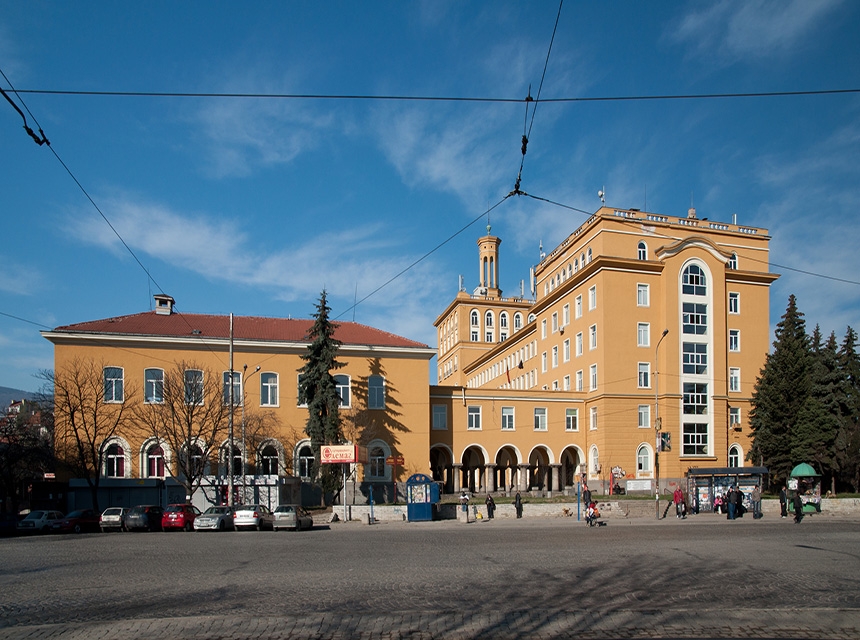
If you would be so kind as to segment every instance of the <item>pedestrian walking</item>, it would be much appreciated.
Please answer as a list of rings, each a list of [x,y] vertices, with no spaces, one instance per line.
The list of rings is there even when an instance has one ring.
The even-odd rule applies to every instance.
[[[794,517],[794,523],[796,524],[800,523],[803,517],[803,503],[799,491],[794,494],[795,495],[793,499]]]
[[[587,506],[591,504],[592,500],[592,496],[591,492],[588,487],[587,484],[583,484],[582,497],[582,502]]]
[[[488,494],[486,500],[486,504],[488,519],[493,519],[496,506],[494,500],[492,496]]]
[[[680,519],[685,516],[685,513],[682,513],[683,509],[682,506],[684,503],[684,498],[683,493],[680,487],[677,487],[673,494],[673,501],[675,506],[676,512],[676,518]]]
[[[727,509],[728,513],[727,519],[731,520],[735,520],[736,510],[736,490],[734,486],[731,486],[726,496]]]
[[[514,504],[516,513],[516,518],[522,518],[523,506],[521,496],[518,491],[515,496]]]
[[[780,505],[781,513],[781,518],[787,518],[787,487],[783,486],[780,491],[779,496]]]
[[[751,498],[753,513],[753,518],[758,519],[762,517],[761,508],[761,491],[759,485],[756,485],[753,489],[751,493]]]

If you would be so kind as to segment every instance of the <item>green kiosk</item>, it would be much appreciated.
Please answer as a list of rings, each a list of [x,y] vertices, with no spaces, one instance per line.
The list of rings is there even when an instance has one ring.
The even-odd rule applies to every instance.
[[[801,463],[793,468],[790,474],[789,479],[787,484],[789,504],[791,504],[795,495],[799,494],[803,504],[803,514],[820,513],[821,509],[821,476],[816,472],[812,466],[806,463]]]

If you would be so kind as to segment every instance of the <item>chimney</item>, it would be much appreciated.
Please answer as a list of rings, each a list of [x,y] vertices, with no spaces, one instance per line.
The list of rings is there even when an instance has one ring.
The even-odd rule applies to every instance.
[[[159,315],[170,315],[172,314],[175,301],[171,296],[164,294],[154,294],[155,306],[155,312]]]
[[[697,218],[696,213],[696,208],[692,207],[688,209],[687,218],[690,219],[695,219]]]

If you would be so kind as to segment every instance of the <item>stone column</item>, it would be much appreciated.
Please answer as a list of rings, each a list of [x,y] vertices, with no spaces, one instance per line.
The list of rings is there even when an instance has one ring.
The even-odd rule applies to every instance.
[[[496,491],[497,482],[496,473],[496,464],[489,464],[485,466],[486,471],[486,475],[487,479],[485,484],[487,493],[491,493]]]
[[[518,464],[518,480],[517,484],[518,490],[522,493],[527,492],[529,488],[528,486],[529,482],[529,464]]]
[[[556,493],[561,494],[562,488],[562,474],[563,472],[561,464],[552,464],[550,465],[552,476],[552,491]]]
[[[456,463],[452,465],[453,481],[453,492],[458,495],[461,491],[461,473],[462,465]]]

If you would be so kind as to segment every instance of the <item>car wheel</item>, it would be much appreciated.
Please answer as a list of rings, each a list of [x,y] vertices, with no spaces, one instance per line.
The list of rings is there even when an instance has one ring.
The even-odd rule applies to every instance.
[[[262,528],[260,524],[257,524],[259,525],[255,525],[257,526],[255,527],[257,531],[261,531]]]
[[[223,520],[220,520],[219,523],[218,530],[220,531],[224,531],[225,527],[225,524]]]
[[[82,532],[82,528],[80,524],[76,524],[75,526],[74,524],[74,533],[79,534]]]
[[[186,523],[185,526],[185,530],[186,532],[190,532],[192,529],[192,524],[190,523]]]

